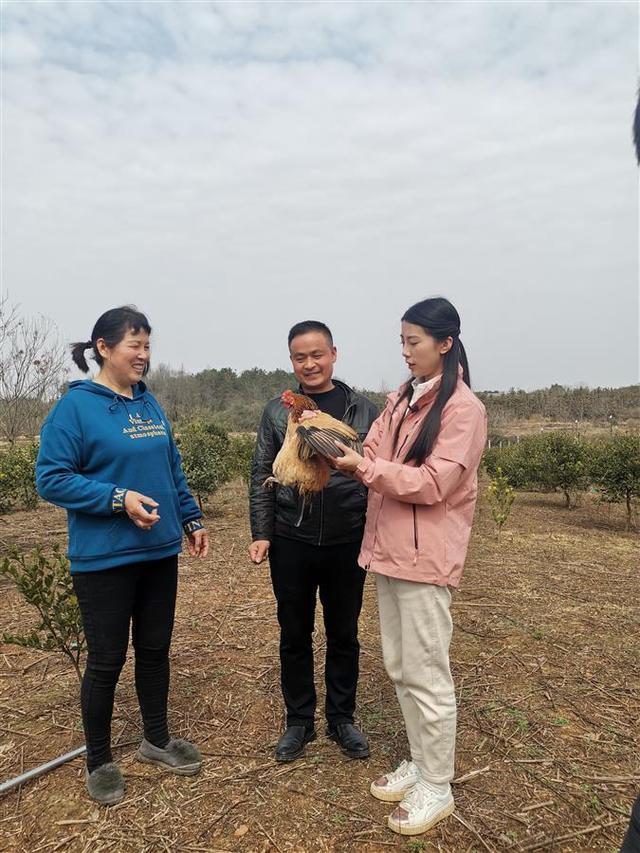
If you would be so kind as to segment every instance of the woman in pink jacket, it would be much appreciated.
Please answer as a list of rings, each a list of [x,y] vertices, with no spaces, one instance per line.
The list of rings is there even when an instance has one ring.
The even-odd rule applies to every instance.
[[[371,794],[382,801],[399,803],[387,821],[391,830],[404,835],[422,834],[455,809],[450,784],[454,774],[456,703],[449,662],[449,648],[452,632],[450,588],[458,587],[467,549],[477,495],[477,471],[486,440],[486,413],[483,405],[471,391],[467,359],[460,337],[460,317],[447,299],[433,297],[414,305],[403,315],[401,330],[402,354],[414,378],[389,397],[386,409],[373,425],[364,444],[364,457],[339,443],[344,455],[335,461],[336,467],[357,477],[369,490],[366,526],[359,561],[361,566],[376,574],[384,665],[394,684],[406,726],[411,757],[371,785]]]

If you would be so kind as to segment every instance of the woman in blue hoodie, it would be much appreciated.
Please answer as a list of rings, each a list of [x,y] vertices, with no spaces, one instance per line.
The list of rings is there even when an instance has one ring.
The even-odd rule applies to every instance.
[[[72,382],[43,425],[36,471],[38,492],[45,499],[68,510],[69,554],[74,588],[79,602],[88,648],[87,663],[81,690],[82,715],[87,748],[87,787],[91,796],[105,805],[117,802],[124,797],[124,779],[112,759],[110,734],[115,688],[126,657],[131,622],[135,657],[135,682],[144,725],[144,738],[136,757],[182,775],[191,775],[199,771],[202,761],[198,748],[185,740],[169,738],[167,704],[169,681],[169,649],[173,625],[177,583],[177,558],[185,531],[190,554],[204,558],[208,551],[208,537],[201,520],[202,515],[188,488],[181,466],[181,459],[163,411],[142,380],[149,367],[151,328],[145,315],[127,306],[106,311],[97,321],[89,341],[72,345],[72,359],[84,373],[89,370],[84,353],[90,347],[100,369],[95,379]]]

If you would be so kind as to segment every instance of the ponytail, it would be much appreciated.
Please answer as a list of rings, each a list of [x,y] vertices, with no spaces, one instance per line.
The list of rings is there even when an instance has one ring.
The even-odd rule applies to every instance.
[[[72,360],[81,371],[85,373],[89,372],[89,367],[84,354],[85,350],[89,348],[94,348],[93,342],[90,340],[86,342],[78,342],[71,345],[71,352]]]
[[[458,366],[462,366],[462,380],[470,387],[470,375],[468,361],[464,347],[459,337],[460,331],[460,319],[455,307],[447,300],[442,298],[426,299],[412,307],[403,315],[402,320],[422,327],[426,332],[440,342],[451,336],[453,340],[450,350],[444,355],[442,377],[436,398],[421,426],[415,439],[404,457],[404,463],[415,461],[416,466],[421,466],[431,453],[440,429],[442,414],[446,404],[456,389],[458,381]],[[405,399],[408,408],[413,386],[409,382],[394,407],[394,412]],[[396,448],[403,419],[398,422],[394,438],[394,450]]]

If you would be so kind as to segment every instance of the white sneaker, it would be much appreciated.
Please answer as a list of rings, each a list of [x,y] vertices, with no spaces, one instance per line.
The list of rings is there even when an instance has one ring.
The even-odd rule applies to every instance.
[[[419,772],[417,766],[411,761],[403,760],[399,766],[393,771],[371,783],[370,788],[370,793],[379,800],[386,802],[400,802],[408,791],[415,785],[419,777]]]
[[[402,835],[415,835],[424,833],[454,811],[454,800],[450,789],[446,795],[439,795],[421,784],[416,784],[405,796],[400,804],[388,819],[388,825],[391,830]]]

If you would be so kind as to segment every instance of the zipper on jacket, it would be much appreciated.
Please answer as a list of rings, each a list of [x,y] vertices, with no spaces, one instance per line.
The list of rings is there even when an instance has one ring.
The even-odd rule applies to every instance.
[[[408,433],[404,438],[401,445],[400,446],[396,452],[396,457],[398,457],[399,456],[407,441],[409,437]]]
[[[351,410],[356,408],[355,404],[351,403],[353,404],[348,404],[344,414],[341,420],[343,422],[348,424],[349,422],[347,419],[347,417],[351,411]]]
[[[413,564],[416,565],[418,560],[419,549],[418,542],[417,517],[417,509],[415,504],[412,505],[413,515],[414,541],[414,547],[415,551]]]
[[[395,453],[396,458],[398,458],[401,452],[408,440],[413,434],[415,432],[416,426],[410,427],[402,442],[400,446]],[[406,414],[405,417],[406,420]]]
[[[296,528],[300,526],[303,520],[304,516],[305,506],[305,502],[304,498],[300,498],[300,512],[297,520],[294,526],[297,527]]]

